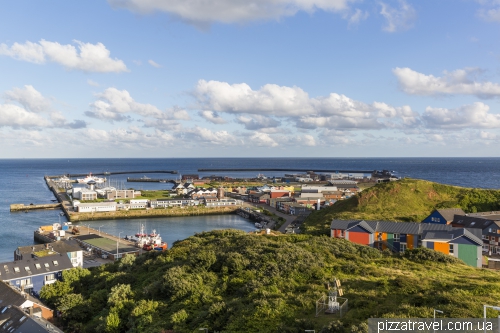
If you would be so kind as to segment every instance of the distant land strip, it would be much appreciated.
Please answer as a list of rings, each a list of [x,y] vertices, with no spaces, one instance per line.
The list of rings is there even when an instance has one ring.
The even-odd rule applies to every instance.
[[[374,172],[374,170],[343,170],[339,169],[335,170],[329,169],[331,170],[321,169],[311,169],[303,168],[305,169],[282,168],[232,168],[228,169],[208,168],[198,169],[198,172],[208,172],[225,171],[236,172],[259,171],[263,171],[261,172],[270,171],[284,171],[301,172],[314,171],[312,172],[342,173],[368,173],[370,174]]]

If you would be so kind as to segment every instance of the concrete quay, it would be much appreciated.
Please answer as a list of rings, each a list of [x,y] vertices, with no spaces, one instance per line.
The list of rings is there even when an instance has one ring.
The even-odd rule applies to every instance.
[[[22,204],[11,204],[10,206],[10,210],[11,212],[20,211],[34,210],[41,209],[57,209],[62,207],[61,203],[57,203],[53,204],[32,204],[28,205]]]

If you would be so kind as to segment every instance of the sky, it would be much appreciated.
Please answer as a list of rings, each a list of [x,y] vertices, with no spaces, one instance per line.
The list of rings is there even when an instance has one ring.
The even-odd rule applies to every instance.
[[[478,157],[500,156],[500,0],[133,0],[43,1],[2,1],[0,16],[0,158],[161,157]]]

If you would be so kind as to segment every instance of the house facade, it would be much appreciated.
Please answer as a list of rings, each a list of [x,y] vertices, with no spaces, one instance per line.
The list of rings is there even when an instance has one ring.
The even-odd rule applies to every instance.
[[[407,249],[413,249],[421,246],[430,248],[443,253],[452,255],[463,260],[468,264],[475,267],[482,267],[482,256],[476,254],[481,253],[482,245],[482,241],[473,230],[465,229],[457,229],[445,224],[432,224],[409,222],[374,221],[352,220],[333,220],[331,226],[331,237],[338,238],[342,238],[358,244],[374,247],[381,250],[388,249],[394,252],[403,252]],[[468,245],[468,247],[462,246],[458,246],[458,244]],[[450,244],[453,244],[452,249],[450,252]],[[475,253],[475,258],[470,254]],[[442,245],[445,243],[449,245]]]
[[[439,209],[435,210],[427,217],[421,222],[424,223],[446,224],[450,224],[453,221],[454,215],[463,215],[465,216],[466,214],[462,209],[458,208],[450,208],[448,209]]]
[[[38,244],[29,246],[19,247],[14,251],[14,260],[16,261],[25,259],[30,258],[36,258],[50,256],[57,256],[61,254],[65,255],[69,258],[71,262],[73,267],[83,267],[83,250],[75,240],[71,239],[69,240],[62,240],[50,243],[44,244]]]
[[[40,291],[44,285],[52,284],[58,280],[62,280],[62,271],[73,268],[71,261],[67,255],[60,254],[57,256],[49,256],[37,258],[26,258],[17,261],[0,263],[0,278],[1,280],[22,291],[38,296]]]

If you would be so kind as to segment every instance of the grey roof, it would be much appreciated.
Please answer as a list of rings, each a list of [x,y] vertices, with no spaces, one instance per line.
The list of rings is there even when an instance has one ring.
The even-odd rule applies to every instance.
[[[76,241],[72,239],[68,240],[62,240],[54,242],[47,244],[48,246],[58,253],[76,252],[82,250]],[[37,244],[35,245],[19,247],[16,249],[23,258],[31,256],[31,253],[41,251],[46,249],[46,244]]]
[[[23,333],[27,332],[32,333],[44,333],[49,332],[48,327],[45,326],[46,322],[41,320],[39,324],[35,319],[34,319],[17,306],[0,306],[0,333]],[[61,332],[58,329],[57,332]]]
[[[481,217],[493,220],[500,220],[500,211],[486,211],[488,212],[484,212],[470,213],[466,215],[468,216],[472,216]]]
[[[352,220],[333,220],[331,225],[331,229],[343,229],[345,230],[363,222],[371,228],[375,232],[398,233],[403,234],[419,234],[425,231],[429,230],[444,231],[449,231],[454,229],[450,225],[410,222],[404,222],[382,221],[374,221]]]
[[[442,240],[451,241],[455,239],[459,238],[463,236],[468,238],[472,241],[479,245],[483,245],[483,241],[470,232],[469,230],[461,228],[454,228],[453,230],[447,231],[427,231],[423,234],[422,241],[431,240]]]
[[[338,220],[334,219],[331,224],[331,229],[345,230],[350,227],[348,226],[352,223],[356,223],[360,221],[361,220]]]
[[[348,230],[354,227],[359,226],[368,231],[372,233],[373,233],[376,231],[365,221],[362,220],[360,221],[353,222],[349,224],[347,229],[345,230]]]
[[[457,225],[468,228],[480,229],[484,229],[490,226],[496,222],[496,221],[479,216],[469,216],[455,215],[453,221],[451,222],[455,225]]]
[[[17,261],[0,263],[0,280],[7,281],[20,278],[43,274],[51,273],[73,268],[71,261],[66,254],[61,254],[58,256],[49,256],[37,258],[25,258]],[[30,270],[25,270],[27,266]]]
[[[466,215],[466,213],[460,208],[449,208],[447,209],[437,209],[436,211],[444,217],[448,222],[453,220],[455,214],[456,215]]]
[[[10,305],[21,306],[26,300],[21,294],[13,289],[5,283],[0,281],[0,306],[6,306]]]

